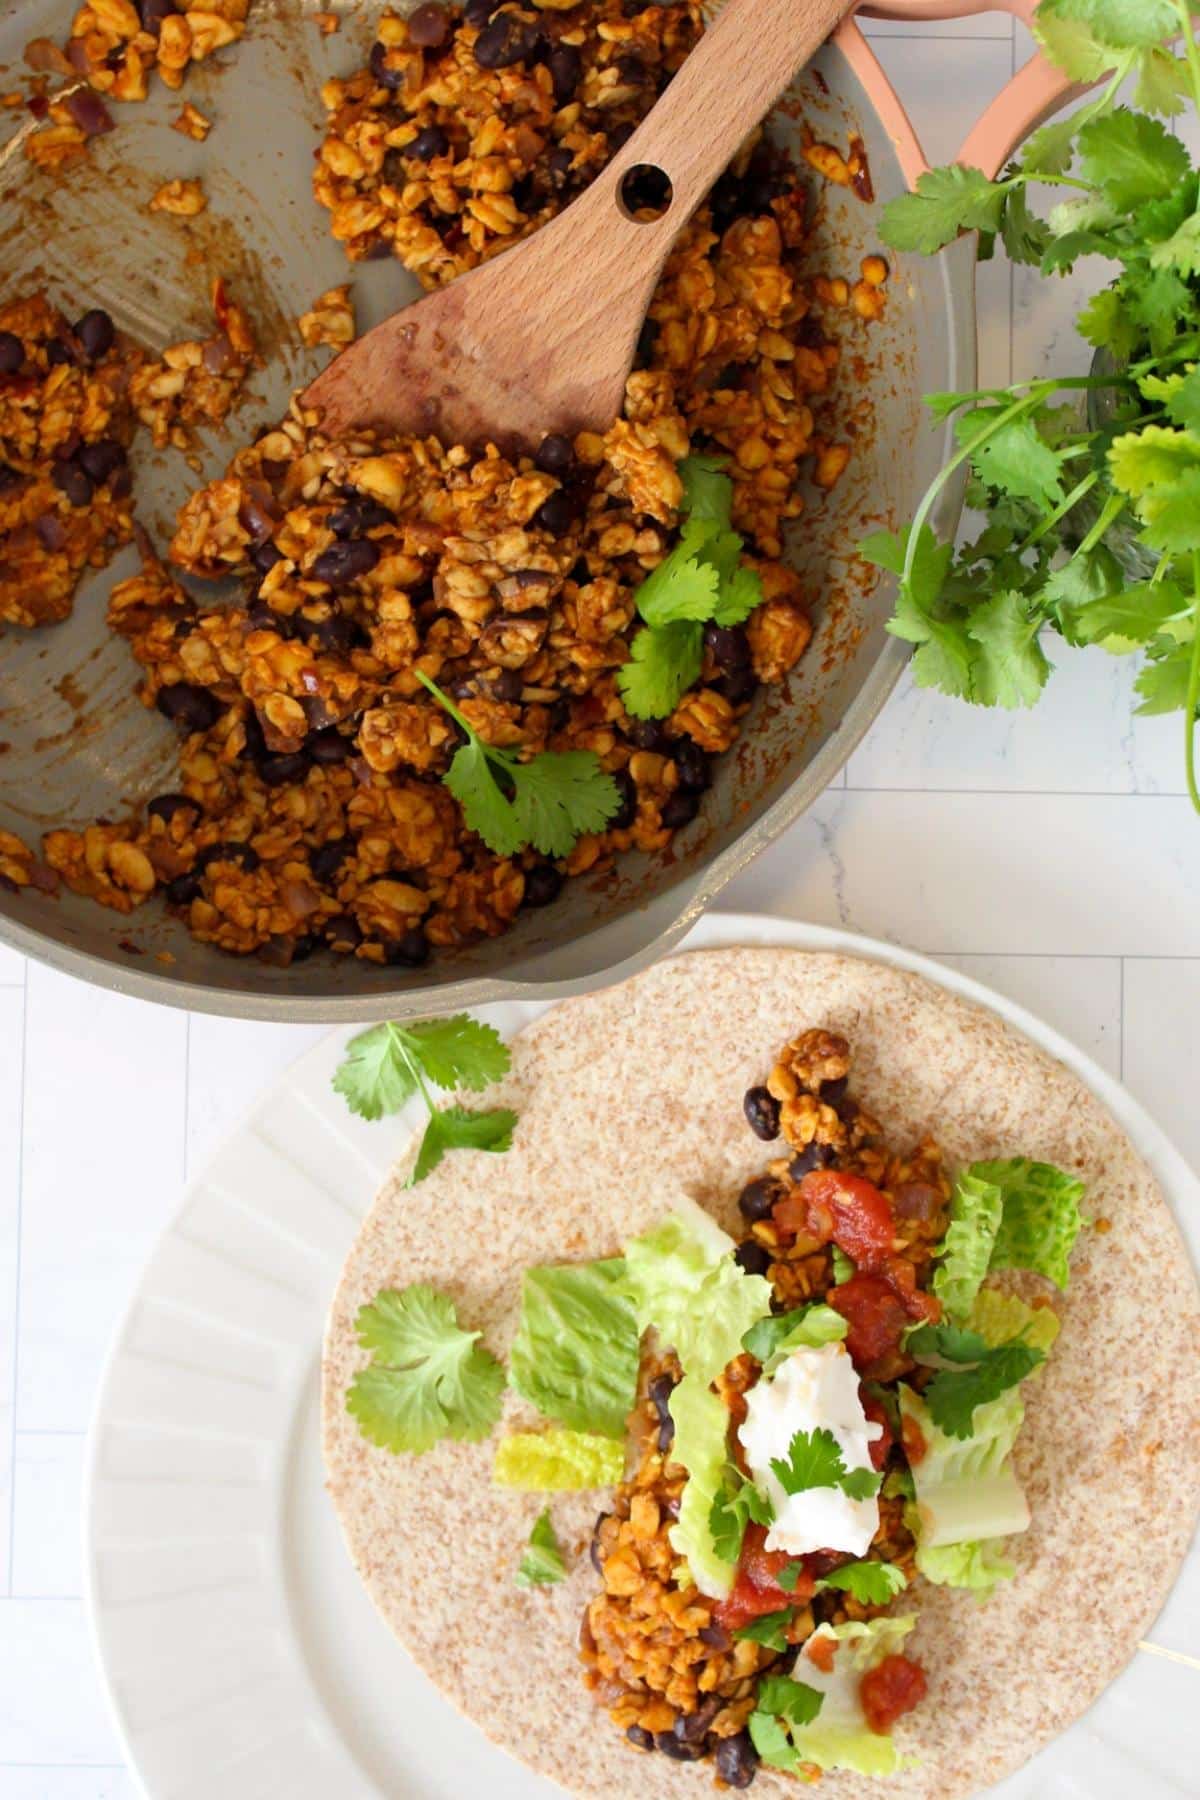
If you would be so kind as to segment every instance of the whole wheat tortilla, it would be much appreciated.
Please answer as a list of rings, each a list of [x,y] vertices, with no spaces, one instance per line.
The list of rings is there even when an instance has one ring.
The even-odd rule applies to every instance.
[[[418,1189],[385,1188],[360,1233],[333,1304],[324,1365],[324,1446],[330,1488],[353,1558],[377,1606],[420,1666],[486,1734],[542,1774],[595,1800],[708,1800],[713,1768],[633,1752],[584,1688],[576,1648],[581,1613],[598,1584],[585,1552],[602,1494],[553,1496],[552,1517],[573,1572],[560,1586],[521,1591],[511,1579],[542,1498],[491,1489],[492,1444],[443,1444],[419,1459],[371,1448],[344,1408],[345,1388],[365,1359],[353,1333],[356,1311],[382,1288],[426,1281],[454,1297],[461,1318],[502,1358],[515,1331],[522,1271],[540,1262],[610,1256],[687,1192],[734,1228],[736,1193],[766,1159],[741,1114],[744,1089],[763,1078],[779,1046],[804,1026],[844,1032],[855,1053],[851,1087],[899,1148],[932,1131],[954,1166],[976,1158],[1026,1154],[1073,1170],[1087,1182],[1086,1212],[1109,1229],[1085,1229],[1075,1252],[1061,1335],[1041,1378],[1030,1384],[1016,1459],[1034,1521],[1013,1549],[1018,1575],[981,1609],[971,1594],[917,1583],[909,1597],[920,1621],[912,1643],[929,1676],[929,1697],[896,1731],[921,1767],[883,1782],[836,1772],[820,1783],[833,1800],[953,1800],[1000,1780],[1079,1716],[1124,1666],[1162,1605],[1190,1539],[1196,1505],[1200,1407],[1200,1304],[1186,1250],[1156,1182],[1117,1125],[1076,1077],[998,1018],[911,973],[838,955],[737,947],[676,957],[616,989],[561,1003],[513,1040],[513,1073],[487,1100],[520,1112],[513,1149],[501,1158],[455,1152]],[[796,1796],[796,1781],[763,1767],[752,1791]],[[501,1429],[534,1426],[538,1417],[510,1394]]]

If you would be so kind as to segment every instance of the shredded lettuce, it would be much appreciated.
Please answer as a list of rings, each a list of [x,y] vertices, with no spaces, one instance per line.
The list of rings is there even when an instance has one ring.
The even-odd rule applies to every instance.
[[[969,1173],[998,1187],[1002,1197],[1002,1218],[991,1256],[991,1268],[1024,1268],[1040,1273],[1065,1292],[1069,1279],[1069,1259],[1082,1224],[1080,1203],[1085,1191],[1083,1182],[1048,1164],[1021,1158],[975,1164]]]
[[[612,1439],[567,1430],[552,1430],[542,1433],[515,1433],[501,1439],[496,1449],[492,1479],[497,1486],[532,1492],[587,1490],[613,1486],[621,1480],[624,1469],[624,1445]]]
[[[937,1255],[939,1259],[931,1283],[933,1292],[941,1302],[947,1317],[956,1320],[966,1317],[987,1273],[1002,1214],[1002,1196],[998,1185],[980,1178],[972,1168],[958,1175],[951,1201],[949,1226]]]
[[[623,1289],[625,1264],[617,1258],[582,1264],[537,1267],[525,1272],[522,1288],[522,1312],[510,1359],[511,1386],[547,1417],[577,1431],[622,1439],[635,1400],[639,1363],[639,1331],[632,1304]]]
[[[818,1628],[807,1641],[806,1647],[818,1638],[833,1639],[837,1645],[830,1670],[820,1668],[802,1651],[793,1673],[799,1682],[822,1695],[820,1708],[808,1724],[766,1711],[761,1701],[771,1699],[773,1690],[765,1683],[760,1693],[760,1706],[748,1721],[751,1737],[765,1763],[794,1772],[805,1763],[827,1770],[840,1769],[873,1776],[892,1775],[907,1766],[890,1735],[877,1734],[868,1726],[859,1695],[862,1676],[889,1655],[897,1654],[916,1623],[914,1614]]]
[[[1025,1414],[1018,1387],[976,1408],[974,1436],[962,1441],[939,1430],[922,1398],[904,1383],[898,1389],[904,1421],[919,1434],[926,1452],[911,1464],[916,1500],[919,1545],[926,1550],[1008,1536],[1028,1529],[1030,1510],[1011,1463],[1012,1447]]]
[[[685,1373],[711,1382],[740,1351],[747,1330],[770,1312],[771,1288],[766,1278],[746,1274],[733,1259],[734,1243],[698,1205],[680,1206],[660,1225],[626,1245],[626,1281],[640,1331],[655,1329],[662,1344],[674,1348]]]
[[[769,1375],[797,1347],[819,1348],[828,1343],[844,1340],[849,1329],[845,1317],[826,1304],[814,1303],[788,1313],[760,1319],[743,1337],[742,1347],[763,1364],[764,1374]]]
[[[736,1570],[720,1555],[712,1525],[713,1506],[723,1489],[728,1456],[729,1409],[711,1389],[708,1381],[689,1374],[673,1389],[669,1404],[676,1431],[670,1459],[686,1468],[689,1476],[682,1493],[678,1518],[668,1533],[672,1548],[686,1560],[692,1580],[701,1593],[717,1599],[729,1595]]]
[[[975,1590],[981,1599],[986,1599],[1000,1582],[1011,1579],[1015,1573],[1015,1566],[1000,1553],[996,1539],[988,1539],[931,1547],[918,1543],[915,1560],[918,1571],[933,1584]]]
[[[1058,1316],[1051,1306],[1032,1307],[1018,1297],[993,1287],[983,1287],[977,1295],[967,1320],[968,1327],[979,1334],[990,1347],[998,1347],[1019,1338],[1032,1348],[1048,1354],[1059,1334],[1060,1324]]]

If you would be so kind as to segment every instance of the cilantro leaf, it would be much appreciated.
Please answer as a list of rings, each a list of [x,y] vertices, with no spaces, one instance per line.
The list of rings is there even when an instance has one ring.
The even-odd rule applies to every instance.
[[[801,1576],[805,1572],[802,1560],[796,1560],[787,1564],[775,1574],[775,1582],[784,1592],[791,1593],[795,1592]]]
[[[673,713],[683,694],[699,679],[703,657],[702,626],[698,623],[685,621],[655,629],[644,627],[632,640],[629,662],[618,671],[617,682],[627,711],[635,718],[644,719],[666,717]]]
[[[783,1719],[794,1726],[801,1727],[812,1723],[821,1711],[825,1696],[820,1690],[786,1675],[767,1674],[760,1684],[756,1700],[756,1711]]]
[[[1095,82],[1111,68],[1114,60],[1111,46],[1103,44],[1091,31],[1086,17],[1072,16],[1063,0],[1048,0],[1037,9],[1032,28],[1036,39],[1050,61],[1079,83]],[[1048,167],[1045,163],[1037,165],[1044,169]]]
[[[774,1716],[766,1711],[756,1710],[749,1717],[747,1729],[760,1760],[764,1765],[792,1773],[800,1770],[801,1758],[783,1724]]]
[[[1140,502],[1139,509],[1146,522],[1144,541],[1152,548],[1166,554],[1178,555],[1200,549],[1200,465],[1180,475],[1169,488],[1151,490]]]
[[[885,1605],[908,1585],[904,1572],[896,1564],[871,1560],[862,1560],[843,1565],[832,1571],[817,1583],[817,1590],[838,1589],[848,1593],[862,1605]]]
[[[1144,498],[1152,488],[1176,483],[1185,474],[1200,467],[1200,439],[1185,431],[1148,424],[1140,430],[1119,435],[1109,447],[1108,462],[1114,486],[1137,500]]]
[[[1132,644],[1146,644],[1171,621],[1185,617],[1193,609],[1175,583],[1165,580],[1157,583],[1134,584],[1073,609],[1070,620],[1072,641],[1082,644],[1100,644],[1123,652]]]
[[[1044,621],[1019,592],[1001,590],[972,611],[967,629],[972,640],[980,646],[981,654],[973,659],[972,694],[979,703],[1010,709],[1032,706],[1038,700],[1052,668],[1041,646],[1039,635]]]
[[[1138,323],[1127,311],[1122,294],[1115,288],[1100,289],[1081,310],[1076,320],[1076,329],[1085,340],[1096,347],[1110,349],[1117,360],[1125,360],[1136,346],[1138,335]]]
[[[415,1186],[439,1165],[446,1151],[457,1148],[502,1153],[511,1148],[513,1130],[517,1122],[517,1115],[509,1109],[497,1109],[485,1112],[474,1112],[457,1105],[432,1111],[407,1186]]]
[[[567,855],[582,834],[599,831],[620,810],[621,796],[615,781],[592,751],[543,752],[523,762],[518,751],[486,745],[459,710],[424,672],[417,670],[418,678],[467,735],[467,741],[457,751],[443,780],[462,808],[465,823],[497,856],[510,857],[530,845],[547,857],[561,858]]]
[[[566,1577],[566,1565],[554,1532],[548,1508],[540,1514],[531,1531],[528,1544],[514,1579],[517,1586],[526,1587],[556,1584]]]
[[[996,406],[977,408],[959,418],[955,424],[956,436],[964,449],[986,430],[989,435],[971,451],[971,460],[982,480],[1003,493],[1030,500],[1041,506],[1052,507],[1062,499],[1061,474],[1064,456],[1044,441],[1029,418],[1020,416],[1002,423],[1006,407]]]
[[[1190,277],[1200,273],[1200,216],[1192,214],[1183,221],[1171,236],[1153,245],[1150,254],[1150,263],[1154,269],[1173,271],[1184,277]]]
[[[728,583],[724,585],[712,614],[712,621],[723,627],[730,627],[744,622],[762,602],[764,597],[761,574],[744,563],[734,573]]]
[[[453,1302],[427,1285],[417,1284],[402,1290],[384,1290],[360,1310],[355,1324],[361,1346],[372,1352],[372,1361],[354,1377],[347,1395],[347,1408],[370,1443],[395,1452],[425,1453],[444,1437],[476,1441],[486,1436],[499,1417],[505,1374],[496,1360],[477,1344],[480,1333],[461,1330]]]
[[[1078,141],[1082,172],[1120,212],[1131,210],[1144,202],[1170,193],[1190,173],[1191,163],[1185,146],[1158,121],[1123,107],[1093,119],[1082,127]]]
[[[1148,51],[1141,60],[1138,81],[1134,97],[1137,104],[1149,112],[1172,117],[1184,110],[1189,88],[1187,67],[1184,61],[1165,48],[1156,47]]]
[[[747,1524],[752,1521],[763,1526],[773,1524],[774,1514],[770,1500],[731,1465],[710,1509],[709,1522],[715,1550],[721,1560],[735,1566],[738,1561]]]
[[[713,561],[703,555],[706,545],[716,534],[710,519],[687,520],[675,549],[644,579],[637,593],[637,610],[646,624],[657,629],[684,620],[703,622],[710,617],[717,602],[720,586],[720,571]]]
[[[351,1038],[332,1080],[333,1087],[346,1101],[350,1111],[370,1122],[399,1110],[417,1090],[417,1073],[404,1048],[404,1028],[385,1022]]]
[[[1192,367],[1186,374],[1182,375],[1177,383],[1166,397],[1166,410],[1175,423],[1200,435],[1200,367]]]
[[[444,1090],[463,1088],[477,1092],[502,1079],[511,1068],[511,1054],[495,1028],[466,1014],[458,1014],[447,1018],[419,1021],[400,1027],[392,1027],[414,1050],[426,1077]]]
[[[1193,649],[1189,643],[1173,646],[1157,656],[1152,648],[1151,658],[1138,675],[1135,688],[1142,699],[1136,711],[1142,716],[1153,716],[1184,709],[1187,703]]]
[[[856,1469],[846,1473],[838,1484],[848,1497],[855,1500],[862,1501],[875,1497],[879,1492],[882,1482],[882,1475],[867,1469]]]
[[[922,173],[913,193],[902,195],[888,203],[882,215],[881,234],[885,243],[897,250],[931,255],[954,240],[963,230],[998,231],[1006,192],[1004,184],[990,181],[980,170],[956,164]]]
[[[924,1399],[935,1422],[947,1435],[964,1440],[973,1436],[974,1410],[1015,1386],[1046,1358],[1042,1352],[1018,1341],[988,1351],[975,1367],[938,1372],[924,1392]]]
[[[957,1363],[977,1363],[988,1355],[988,1341],[979,1333],[970,1328],[944,1323],[938,1325],[923,1325],[909,1331],[905,1338],[905,1346],[909,1353],[919,1361],[926,1362],[940,1360]]]
[[[735,1638],[756,1642],[778,1653],[782,1653],[787,1647],[786,1631],[794,1614],[791,1607],[761,1616],[732,1632]]]
[[[772,1458],[771,1468],[785,1493],[790,1496],[816,1488],[838,1487],[854,1500],[868,1499],[878,1492],[882,1478],[872,1470],[860,1469],[847,1471],[837,1439],[828,1428],[820,1427],[811,1432],[799,1431],[792,1438],[786,1459]]]
[[[683,508],[693,519],[713,521],[724,532],[732,529],[733,482],[728,475],[728,458],[692,455],[679,462],[678,471],[684,488]]]
[[[1179,23],[1177,10],[1170,0],[1050,0],[1040,10],[1061,20],[1077,23],[1087,28],[1098,41],[1111,48],[1136,48],[1157,46],[1177,32]]]

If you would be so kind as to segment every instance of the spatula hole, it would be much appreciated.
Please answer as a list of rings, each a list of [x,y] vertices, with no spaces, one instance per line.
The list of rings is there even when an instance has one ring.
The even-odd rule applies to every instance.
[[[652,164],[639,164],[628,170],[621,183],[619,193],[621,206],[627,217],[637,222],[654,222],[664,217],[670,209],[674,198],[672,183],[664,170]]]

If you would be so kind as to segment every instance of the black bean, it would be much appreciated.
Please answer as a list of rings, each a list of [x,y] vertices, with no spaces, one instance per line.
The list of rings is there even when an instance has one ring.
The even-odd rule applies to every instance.
[[[244,740],[244,754],[256,762],[269,754],[262,726],[256,711],[252,707],[247,713],[243,721]]]
[[[555,433],[543,438],[534,456],[535,466],[542,472],[556,476],[562,476],[573,467],[575,460],[574,448],[571,439],[565,435]]]
[[[755,1086],[748,1090],[744,1097],[743,1106],[746,1118],[755,1134],[764,1141],[772,1141],[780,1135],[780,1104],[765,1086]]]
[[[652,356],[658,340],[659,330],[657,322],[648,318],[643,325],[639,335],[636,352],[637,361],[641,364],[645,364]]]
[[[669,1401],[675,1385],[671,1376],[665,1374],[657,1377],[650,1383],[647,1392],[659,1418],[658,1449],[663,1455],[672,1447],[675,1433],[675,1423],[669,1408]]]
[[[197,873],[189,872],[172,879],[166,886],[164,892],[167,902],[174,906],[187,906],[202,893],[201,883]]]
[[[655,1733],[655,1748],[675,1761],[690,1762],[701,1760],[705,1753],[704,1744],[689,1744],[676,1737],[673,1731]]]
[[[57,513],[44,513],[35,520],[34,528],[44,549],[53,554],[63,550],[66,544],[68,534],[65,526]]]
[[[828,1166],[835,1160],[836,1152],[832,1146],[812,1142],[791,1158],[789,1165],[789,1174],[793,1181],[800,1181],[808,1173]]]
[[[93,492],[93,484],[83,469],[76,462],[60,460],[52,464],[51,475],[54,482],[73,507],[82,507],[90,502]]]
[[[736,1790],[744,1790],[753,1783],[759,1763],[759,1757],[747,1730],[718,1740],[715,1755],[717,1773],[727,1786]]]
[[[351,841],[347,836],[330,840],[311,853],[310,858],[310,867],[315,878],[323,884],[327,884],[332,881],[345,858],[352,848]]]
[[[62,339],[57,337],[48,341],[45,347],[46,358],[50,366],[58,366],[73,362],[75,358],[69,345]]]
[[[746,666],[732,669],[712,684],[716,690],[733,706],[740,706],[748,703],[754,696],[760,684],[752,666]]]
[[[576,518],[576,508],[569,494],[562,488],[550,495],[533,516],[532,523],[535,528],[543,530],[554,536],[562,536],[570,530]]]
[[[283,559],[283,554],[270,539],[254,547],[251,552],[251,560],[254,565],[262,574],[266,574]]]
[[[296,627],[303,636],[329,650],[344,653],[362,645],[364,641],[363,632],[357,621],[334,609],[323,612],[314,617],[302,612],[295,617]]]
[[[372,539],[360,538],[336,542],[320,554],[313,563],[310,572],[312,578],[335,588],[348,585],[373,570],[380,559],[380,549]]]
[[[735,1260],[745,1273],[751,1275],[765,1276],[773,1259],[765,1246],[753,1239],[748,1239],[739,1245],[735,1253]]]
[[[503,703],[512,704],[519,702],[525,685],[523,676],[519,670],[511,669],[504,669],[495,677],[490,679],[488,683],[492,696]]]
[[[555,105],[562,108],[574,97],[582,75],[582,58],[577,47],[562,42],[550,54],[547,64],[552,80]]]
[[[639,1749],[652,1752],[655,1748],[655,1741],[652,1733],[641,1726],[635,1724],[627,1728],[626,1733],[627,1740]]]
[[[124,447],[114,439],[104,439],[82,446],[77,455],[77,462],[96,486],[100,486],[107,482],[114,473],[125,465],[127,459]]]
[[[381,86],[390,90],[396,90],[404,85],[406,78],[405,69],[391,69],[386,60],[389,51],[385,45],[378,41],[373,44],[369,58],[369,69],[374,80]]]
[[[0,493],[4,493],[21,482],[22,478],[18,471],[0,460]]]
[[[697,1635],[708,1646],[722,1652],[729,1648],[732,1641],[728,1632],[722,1627],[718,1625],[711,1625],[700,1629]]]
[[[638,748],[658,754],[670,754],[674,743],[662,720],[650,719],[646,720],[632,719],[625,729],[625,735],[630,742]]]
[[[229,862],[240,866],[244,872],[251,873],[259,868],[262,859],[250,844],[243,840],[225,840],[212,844],[200,852],[195,865],[197,871],[206,870],[210,864],[218,862]]]
[[[156,34],[165,18],[171,16],[178,10],[171,0],[139,0],[139,10],[143,25],[147,31]]]
[[[504,13],[491,19],[481,30],[474,46],[474,56],[479,67],[486,70],[497,70],[533,59],[542,42],[538,27],[514,13]]]
[[[322,766],[330,766],[344,761],[353,754],[353,742],[334,727],[327,727],[309,734],[304,746],[314,762]]]
[[[285,615],[276,613],[266,601],[256,600],[248,609],[246,622],[250,631],[266,630],[274,632],[283,637],[290,637],[292,633],[292,621]]]
[[[319,947],[319,940],[313,933],[299,935],[291,941],[290,963],[302,962],[308,960]]]
[[[563,185],[572,172],[576,154],[565,146],[557,146],[549,153],[548,164],[551,175],[559,186]]]
[[[403,933],[401,938],[387,942],[384,946],[384,961],[390,966],[421,967],[428,962],[431,948],[422,928],[413,927]]]
[[[464,15],[465,23],[472,26],[480,26],[486,24],[504,0],[466,0]]]
[[[852,1123],[857,1117],[860,1110],[858,1102],[848,1096],[844,1095],[834,1102],[834,1108],[840,1120],[846,1124]]]
[[[339,915],[327,921],[323,928],[327,944],[339,954],[350,954],[362,940],[362,932],[356,920],[350,915]]]
[[[638,798],[636,783],[628,772],[623,770],[613,776],[620,796],[620,804],[617,811],[607,820],[605,830],[627,830],[631,828],[637,816]]]
[[[20,370],[25,360],[25,353],[22,341],[17,335],[9,331],[1,331],[0,336],[0,374],[11,374]]]
[[[418,6],[409,18],[409,37],[412,44],[423,49],[439,49],[445,42],[451,25],[445,7],[433,0],[428,3]]]
[[[423,128],[411,142],[403,147],[402,154],[420,162],[428,162],[436,158],[447,155],[450,149],[450,140],[444,129],[435,124]]]
[[[848,1076],[844,1076],[835,1080],[822,1082],[820,1086],[820,1098],[822,1102],[836,1107],[845,1097],[848,1089]]]
[[[126,498],[132,491],[132,474],[127,464],[116,470],[108,482],[110,497],[114,500]]]
[[[742,626],[724,627],[710,622],[704,628],[704,643],[719,666],[726,669],[743,667],[751,661],[749,637]]]
[[[181,810],[188,809],[199,815],[201,811],[199,803],[180,793],[169,792],[157,796],[149,802],[146,809],[149,816],[159,818],[169,823]]]
[[[705,792],[712,784],[711,758],[689,738],[682,738],[673,745],[670,753],[676,766],[680,789],[693,793]]]
[[[259,778],[268,787],[281,787],[302,781],[310,768],[310,759],[302,749],[296,752],[269,754],[257,762],[256,767]]]
[[[167,718],[190,732],[209,730],[221,713],[220,703],[208,689],[188,683],[174,683],[163,687],[159,692],[156,702],[159,711]]]
[[[99,361],[112,347],[115,336],[115,327],[112,319],[108,313],[98,308],[93,308],[86,312],[74,325],[75,336],[89,360],[93,362]]]
[[[739,1197],[739,1208],[745,1218],[752,1222],[758,1222],[770,1216],[774,1206],[783,1193],[782,1185],[770,1177],[763,1177],[752,1180],[743,1188]]]
[[[661,809],[661,822],[664,828],[674,831],[683,828],[694,820],[700,808],[700,794],[680,788],[670,795]]]
[[[558,898],[565,881],[565,875],[551,862],[539,862],[526,872],[522,906],[526,908],[539,909],[550,904]]]
[[[614,155],[631,139],[635,128],[632,122],[628,122],[612,129],[608,134],[608,147],[610,155]]]
[[[354,498],[328,516],[327,525],[339,539],[358,537],[369,531],[392,523],[394,517],[387,508],[370,499]]]
[[[675,1736],[683,1742],[690,1744],[702,1743],[714,1718],[724,1702],[713,1695],[696,1712],[686,1715],[680,1715],[676,1720],[673,1728]]]
[[[589,1548],[589,1558],[594,1568],[598,1574],[602,1574],[601,1528],[611,1515],[606,1512],[601,1512],[597,1517],[594,1525]]]

